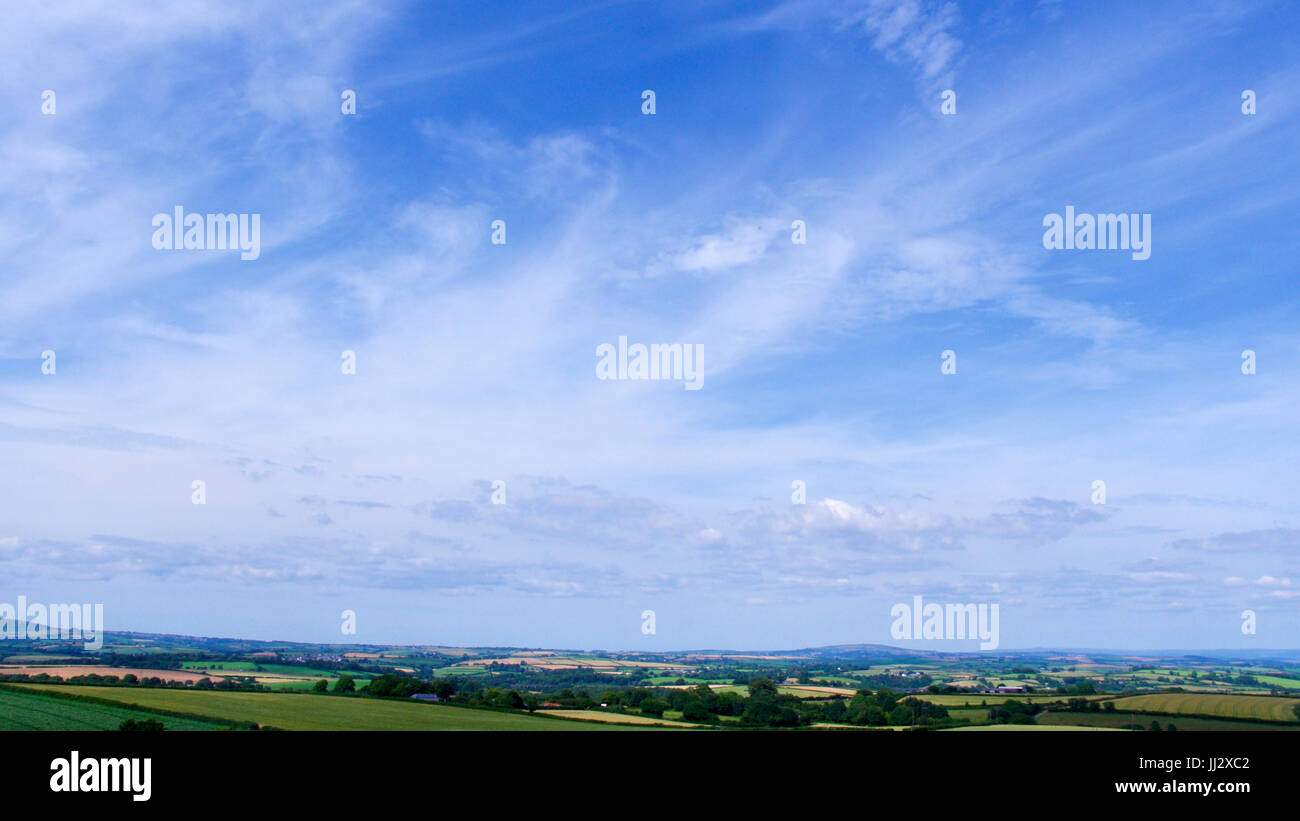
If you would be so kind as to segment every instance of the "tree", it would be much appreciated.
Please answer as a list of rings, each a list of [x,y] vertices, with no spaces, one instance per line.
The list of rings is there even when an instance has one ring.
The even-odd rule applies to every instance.
[[[758,696],[769,696],[774,699],[779,692],[776,686],[770,679],[761,677],[753,679],[749,684],[748,689],[751,698]]]
[[[313,688],[313,692],[320,693],[327,692],[329,688],[329,682],[323,678],[314,683]]]
[[[702,702],[696,699],[689,700],[683,710],[682,718],[686,721],[697,722],[705,722],[713,720],[713,715],[709,712]]]
[[[438,679],[433,682],[434,693],[440,697],[443,701],[450,699],[456,690],[455,684],[450,679]]]
[[[780,711],[774,700],[761,697],[755,698],[751,697],[747,702],[742,717],[742,722],[747,725],[764,726],[772,726],[780,716]]]
[[[659,717],[669,708],[669,704],[664,700],[660,698],[652,696],[641,700],[639,707],[642,712],[648,715]]]
[[[829,721],[833,723],[840,723],[844,718],[846,713],[845,702],[841,699],[834,699],[825,704],[823,708],[823,716]]]
[[[333,692],[338,693],[352,693],[356,691],[356,687],[355,680],[351,677],[347,675],[343,675],[336,681]]]

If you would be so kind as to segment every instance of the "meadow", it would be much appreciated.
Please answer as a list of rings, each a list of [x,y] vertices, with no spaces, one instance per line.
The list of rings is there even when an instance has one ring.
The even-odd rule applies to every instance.
[[[1254,719],[1272,721],[1297,722],[1297,716],[1293,708],[1300,703],[1300,698],[1292,698],[1244,695],[1185,693],[1162,693],[1118,698],[1114,702],[1116,712],[1151,712],[1194,715],[1241,719]]]
[[[1045,702],[1062,701],[1068,698],[1076,698],[1080,696],[1065,696],[1053,694],[987,693],[976,693],[968,694],[939,694],[921,693],[908,695],[922,700],[947,707],[953,706],[962,707],[996,706],[1008,701],[1029,702]],[[1092,695],[1082,697],[1091,700],[1107,697]]]
[[[127,719],[143,720],[152,718],[163,723],[167,730],[196,731],[221,729],[221,724],[156,714],[120,707],[75,701],[34,693],[0,689],[0,731],[83,731],[116,730]]]
[[[1076,726],[1072,725],[1052,726],[1038,724],[1032,725],[996,724],[950,728],[940,732],[995,731],[1019,732],[1024,731],[1114,731],[1119,732],[1120,730],[1112,728],[1092,726]]]
[[[172,711],[236,722],[249,722],[285,730],[460,730],[534,731],[619,729],[612,725],[434,704],[422,704],[359,697],[274,693],[205,691],[60,685],[20,685],[31,692],[58,692],[93,697],[152,709]]]
[[[1292,728],[1257,722],[1234,721],[1187,716],[1167,717],[1125,712],[1107,713],[1050,712],[1036,716],[1036,724],[1042,726],[1080,726],[1125,729],[1134,724],[1146,731],[1153,719],[1165,730],[1172,723],[1181,731],[1255,731],[1300,730],[1300,724]]]

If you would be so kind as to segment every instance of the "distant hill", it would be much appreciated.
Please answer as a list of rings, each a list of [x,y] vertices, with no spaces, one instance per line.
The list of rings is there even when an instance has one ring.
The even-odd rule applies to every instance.
[[[1031,648],[1015,650],[977,651],[926,650],[872,643],[840,644],[781,650],[700,649],[664,651],[575,649],[571,648],[503,646],[483,647],[456,647],[447,645],[333,644],[277,640],[263,640],[122,631],[109,631],[104,634],[104,649],[95,655],[115,652],[141,652],[191,649],[230,654],[265,652],[293,654],[394,653],[424,652],[455,656],[508,654],[521,651],[595,654],[609,656],[762,656],[825,659],[854,658],[955,660],[978,657],[988,659],[1038,659],[1073,656],[1112,660],[1145,658],[1202,660],[1261,660],[1300,661],[1300,649],[1132,650],[1088,648]],[[83,642],[75,640],[46,639],[42,640],[11,639],[0,642],[0,657],[34,649],[57,650],[79,655]],[[0,629],[8,622],[0,621]]]

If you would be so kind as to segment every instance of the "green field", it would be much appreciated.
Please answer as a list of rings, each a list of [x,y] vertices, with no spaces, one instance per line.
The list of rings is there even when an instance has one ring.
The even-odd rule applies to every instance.
[[[1176,717],[1144,715],[1140,714],[1131,717],[1130,713],[1082,713],[1050,712],[1036,717],[1038,725],[1057,726],[1061,725],[1115,728],[1127,728],[1132,721],[1145,730],[1153,719],[1165,730],[1171,722],[1181,731],[1244,731],[1259,730],[1268,731],[1300,729],[1300,725],[1290,728],[1269,724],[1240,721],[1232,721],[1185,716]]]
[[[186,670],[211,670],[225,672],[241,672],[254,670],[256,666],[253,662],[245,661],[219,661],[217,662],[182,662],[181,667]]]
[[[272,664],[261,664],[260,668],[262,673],[278,675],[294,675],[309,676],[315,679],[324,678],[333,679],[345,674],[359,681],[372,679],[377,674],[365,672],[320,670],[308,667],[302,667],[290,665]]]
[[[212,673],[219,675],[239,675],[243,674],[256,675],[277,675],[310,677],[314,679],[334,679],[346,674],[358,681],[368,681],[377,674],[367,672],[335,671],[317,669],[308,667],[270,663],[262,664],[245,661],[224,661],[220,662],[182,662],[182,669]]]
[[[141,720],[151,718],[162,722],[168,730],[200,731],[221,729],[219,724],[160,715],[126,708],[80,702],[32,693],[0,689],[0,731],[26,731],[30,730],[53,731],[117,730],[123,721],[130,719]]]
[[[998,706],[1008,701],[1031,702],[1041,702],[1064,701],[1070,698],[1079,698],[1079,696],[1072,696],[1037,694],[975,693],[969,695],[957,694],[938,694],[920,693],[908,695],[925,701],[946,706],[966,706],[979,707],[983,701],[986,706]],[[1081,697],[1091,700],[1105,697],[1093,695]]]
[[[1255,677],[1265,685],[1288,689],[1300,689],[1300,680],[1271,675],[1259,675]]]
[[[989,720],[989,709],[976,707],[954,707],[948,709],[949,718],[967,721],[973,724],[984,723]]]
[[[304,679],[303,680],[262,682],[262,685],[269,690],[280,692],[304,692],[311,691],[315,684],[315,679]],[[367,682],[362,681],[357,681],[359,687]],[[331,687],[334,685],[331,681]]]
[[[1121,698],[1114,701],[1116,712],[1157,712],[1216,717],[1296,722],[1297,718],[1293,707],[1300,704],[1300,698],[1290,698],[1244,695],[1184,693],[1162,693]]]
[[[151,708],[211,717],[234,722],[250,722],[286,730],[584,730],[634,729],[611,725],[448,706],[373,699],[312,695],[59,685],[21,685],[34,692],[51,691],[83,695]]]
[[[1037,724],[1032,725],[996,724],[994,725],[987,725],[951,728],[942,731],[945,732],[970,731],[1005,731],[1010,732],[1033,731],[1121,731],[1103,727],[1067,726],[1054,726]]]

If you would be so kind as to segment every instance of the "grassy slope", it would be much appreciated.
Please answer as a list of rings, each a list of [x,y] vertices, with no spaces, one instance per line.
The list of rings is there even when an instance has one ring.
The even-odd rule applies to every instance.
[[[0,690],[0,731],[26,730],[61,731],[115,730],[127,719],[143,720],[151,718],[162,722],[168,730],[198,731],[219,729],[221,725],[181,718],[153,714],[121,707],[78,702],[26,692]]]
[[[1159,712],[1250,719],[1261,719],[1279,721],[1296,721],[1296,716],[1292,709],[1293,705],[1300,704],[1300,699],[1243,695],[1176,693],[1133,696],[1119,699],[1114,702],[1116,712]]]
[[[1071,726],[1025,725],[997,724],[999,725],[986,725],[967,727],[961,727],[942,730],[942,732],[987,731],[1001,732],[1036,731],[1107,731],[1124,732],[1115,728],[1095,727]]]
[[[578,730],[633,729],[608,725],[430,704],[421,704],[373,699],[309,695],[58,685],[22,685],[34,691],[45,689],[106,699],[152,708],[247,722],[289,730]]]
[[[1050,712],[1036,718],[1039,725],[1059,726],[1063,725],[1126,728],[1132,720],[1145,730],[1153,719],[1164,728],[1174,723],[1178,730],[1187,731],[1195,730],[1216,731],[1277,731],[1300,730],[1300,724],[1293,728],[1271,724],[1211,719],[1189,716],[1172,717],[1137,714],[1131,719],[1129,713],[1063,713]]]

